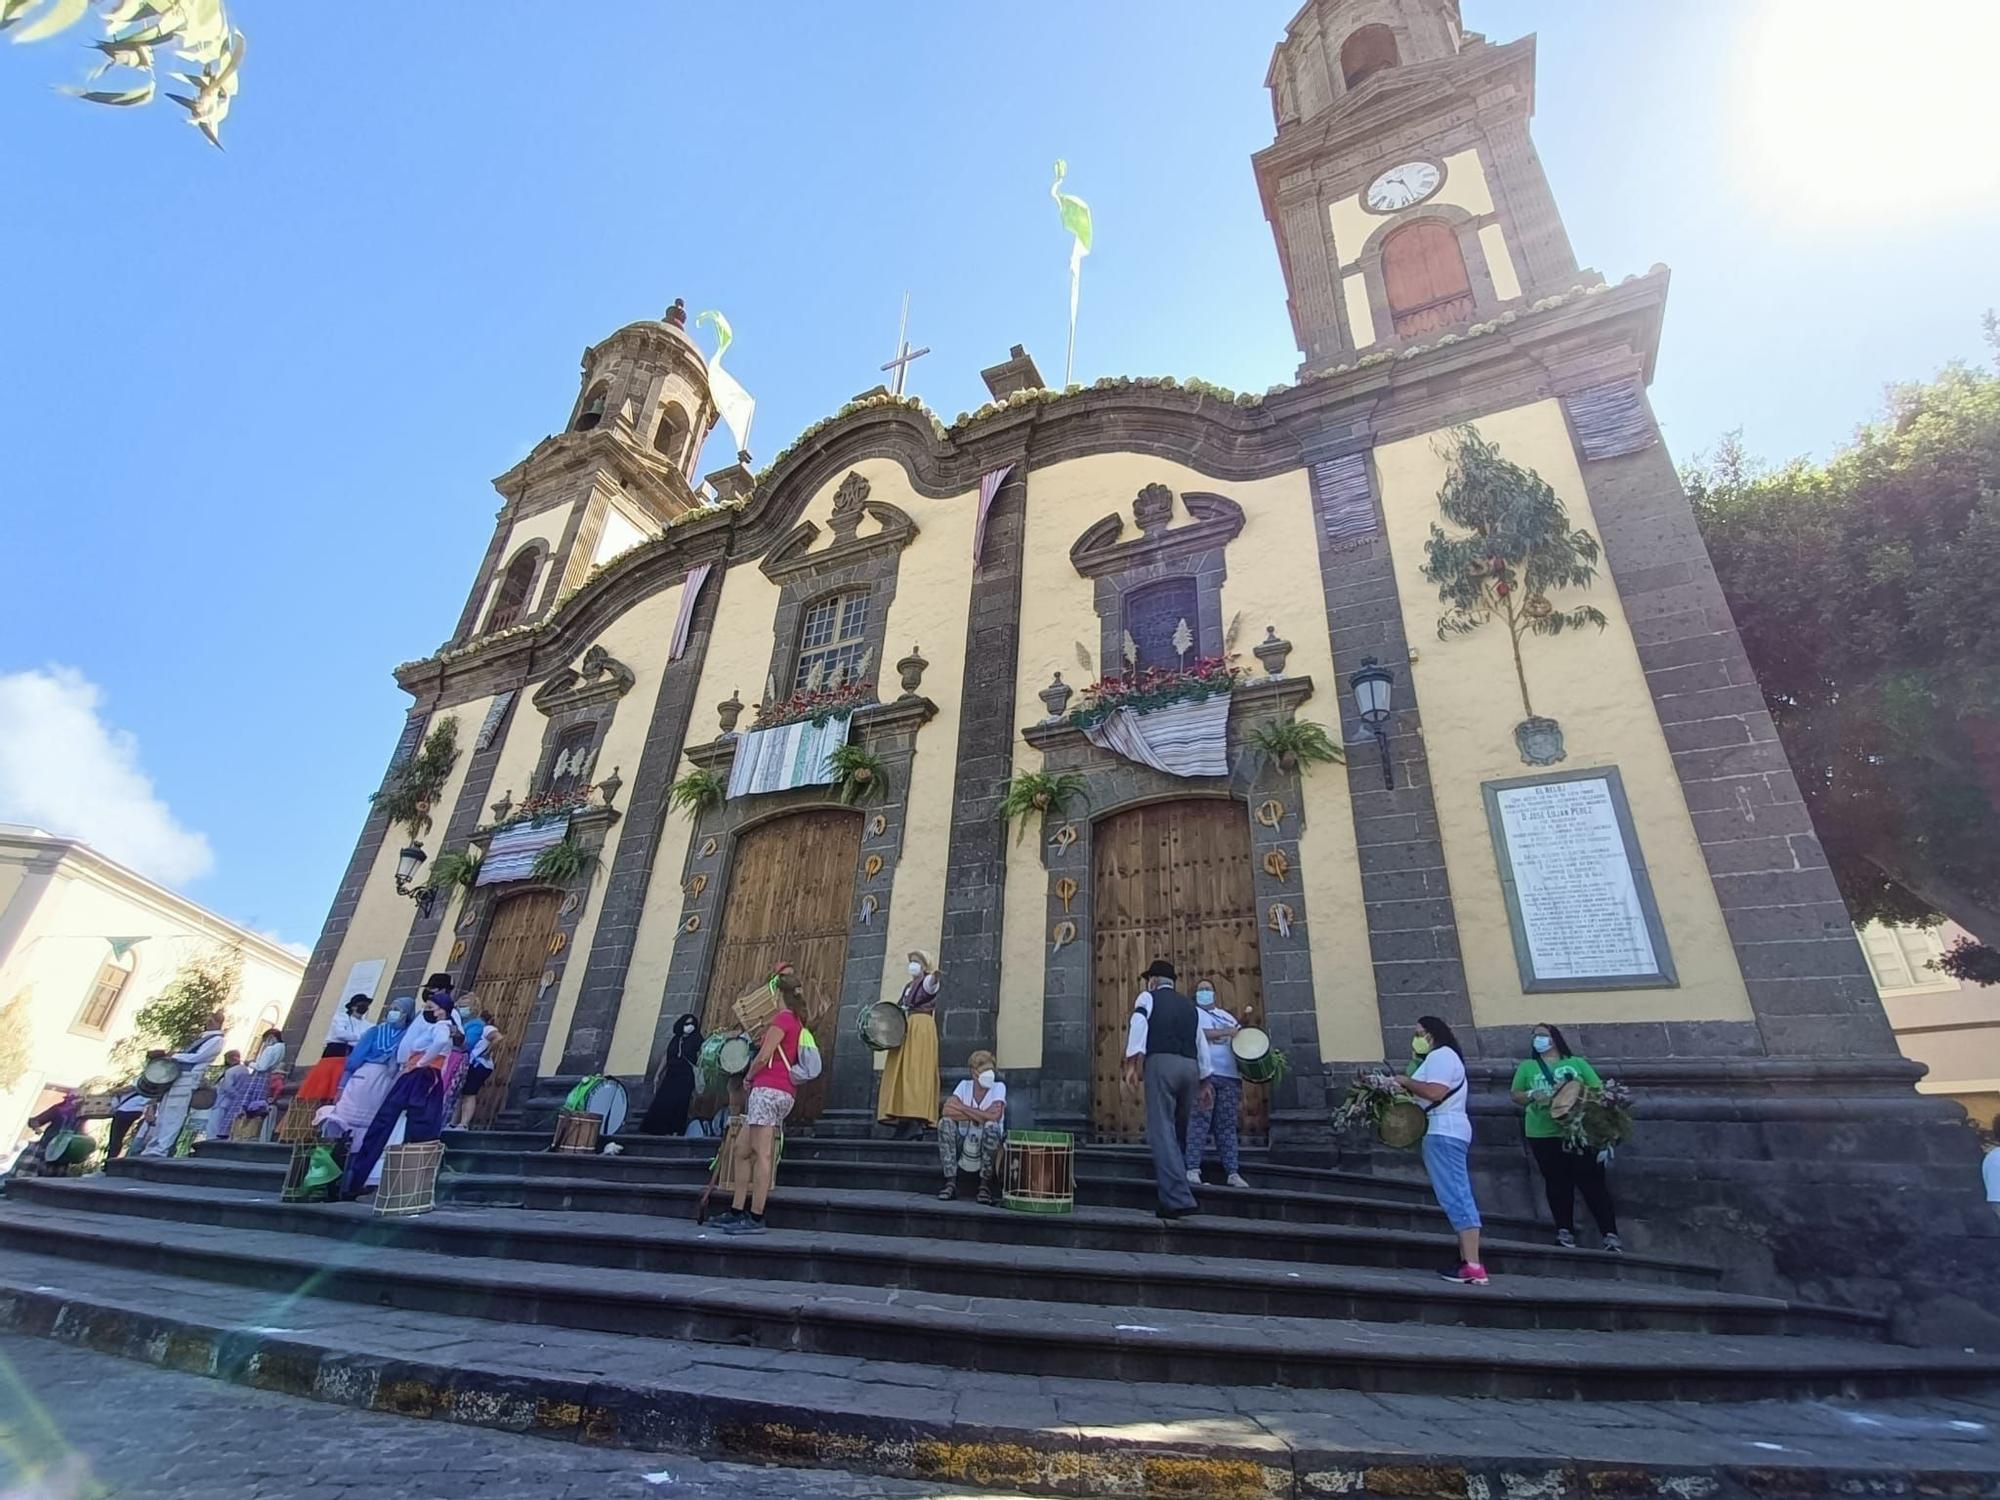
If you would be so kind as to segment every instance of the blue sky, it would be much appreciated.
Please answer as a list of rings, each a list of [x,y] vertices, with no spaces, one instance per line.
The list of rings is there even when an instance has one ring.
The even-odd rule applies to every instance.
[[[242,922],[311,943],[403,714],[390,666],[433,650],[454,625],[498,502],[488,482],[566,418],[584,345],[677,297],[727,310],[738,336],[729,364],[760,401],[752,445],[760,461],[877,377],[906,290],[923,359],[911,383],[947,419],[984,399],[976,371],[1023,341],[1052,380],[1061,372],[1067,252],[1046,188],[1058,154],[1097,216],[1097,250],[1086,263],[1077,374],[1189,374],[1252,391],[1292,377],[1297,359],[1248,159],[1272,134],[1262,74],[1296,0],[1007,5],[406,5],[356,8],[397,21],[379,36],[329,33],[320,10],[269,0],[231,0],[251,48],[221,154],[161,106],[125,115],[54,94],[84,71],[81,37],[0,50],[0,210],[8,275],[0,319],[0,486],[12,555],[0,604],[0,815],[79,834]],[[1464,0],[1467,24],[1498,40],[1539,32],[1538,143],[1580,259],[1615,278],[1665,261],[1675,274],[1654,400],[1678,458],[1737,425],[1765,456],[1829,451],[1876,408],[1882,385],[1981,354],[1977,316],[2000,299],[1999,210],[1980,70],[2000,6],[1916,0],[1885,46],[1880,11],[1815,0]]]

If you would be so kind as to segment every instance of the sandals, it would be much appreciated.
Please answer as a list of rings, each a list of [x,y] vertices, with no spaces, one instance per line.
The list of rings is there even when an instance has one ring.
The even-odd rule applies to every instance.
[[[947,1183],[936,1196],[942,1201],[951,1201],[956,1199],[958,1195],[958,1190],[955,1183]]]

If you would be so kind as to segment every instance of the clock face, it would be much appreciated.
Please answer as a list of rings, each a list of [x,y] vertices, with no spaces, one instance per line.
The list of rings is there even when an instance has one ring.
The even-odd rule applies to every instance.
[[[1380,175],[1368,187],[1364,198],[1367,207],[1377,212],[1394,212],[1416,204],[1435,192],[1441,181],[1441,172],[1435,164],[1425,161],[1411,161],[1391,168]]]

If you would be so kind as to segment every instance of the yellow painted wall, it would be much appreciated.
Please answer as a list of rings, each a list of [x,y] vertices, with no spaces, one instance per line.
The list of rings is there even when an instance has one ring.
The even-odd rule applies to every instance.
[[[1368,296],[1366,277],[1357,271],[1343,276],[1342,287],[1355,348],[1366,348],[1376,341],[1372,309]]]
[[[1076,663],[1076,642],[1083,641],[1095,661],[1100,633],[1092,583],[1077,574],[1067,555],[1078,534],[1109,511],[1121,513],[1131,534],[1130,505],[1141,486],[1158,480],[1179,494],[1189,490],[1220,492],[1246,509],[1246,528],[1228,548],[1228,572],[1222,599],[1224,622],[1242,613],[1238,650],[1246,655],[1268,623],[1296,645],[1287,672],[1314,679],[1315,693],[1299,712],[1338,733],[1334,673],[1327,633],[1307,477],[1303,470],[1249,483],[1216,480],[1183,465],[1130,453],[1091,456],[1035,471],[1029,479],[1016,728],[1040,721],[1046,711],[1036,695],[1058,670],[1079,689],[1089,677]],[[1380,1034],[1362,909],[1353,826],[1343,770],[1323,767],[1307,777],[1307,805],[1301,852],[1323,1056],[1372,1057],[1380,1051]],[[1003,990],[998,1028],[1001,1066],[1034,1067],[1041,1063],[1048,875],[1033,840],[1009,843],[1005,905]],[[1016,767],[1034,770],[1041,757],[1023,744],[1016,746]]]
[[[592,764],[591,779],[600,780],[617,769],[628,787],[634,779],[668,662],[666,650],[677,618],[682,588],[678,583],[644,599],[609,623],[593,641],[634,671],[634,686],[621,698],[610,727]],[[557,1072],[587,968],[592,942],[619,842],[629,820],[622,818],[610,827],[593,874],[590,895],[573,933],[541,1060],[541,1073]],[[530,704],[516,734],[525,737],[531,729],[537,751],[547,719]]]
[[[1505,628],[1491,624],[1467,638],[1436,640],[1437,590],[1421,578],[1422,549],[1447,467],[1431,434],[1381,446],[1374,454],[1423,718],[1424,735],[1475,1019],[1481,1025],[1519,1025],[1538,1021],[1749,1020],[1752,1011],[1616,589],[1607,567],[1587,594],[1565,593],[1555,603],[1592,602],[1610,618],[1608,629],[1524,641],[1524,661],[1536,711],[1561,721],[1569,757],[1557,770],[1618,766],[1680,980],[1679,988],[1524,995],[1520,985],[1480,783],[1527,775],[1511,735],[1522,715]],[[1540,473],[1567,505],[1573,524],[1598,532],[1558,402],[1549,399],[1480,419],[1477,426],[1507,457]]]
[[[1497,296],[1503,301],[1518,298],[1522,294],[1518,277],[1501,228],[1496,222],[1481,227],[1478,237]]]

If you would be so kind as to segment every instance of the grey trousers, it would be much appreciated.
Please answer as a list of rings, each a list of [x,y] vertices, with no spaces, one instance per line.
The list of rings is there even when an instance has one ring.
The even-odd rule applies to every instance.
[[[1187,1166],[1183,1147],[1199,1087],[1199,1073],[1195,1059],[1158,1054],[1147,1057],[1144,1067],[1148,1143],[1156,1174],[1156,1191],[1162,1209],[1188,1209],[1196,1203],[1186,1178]]]

